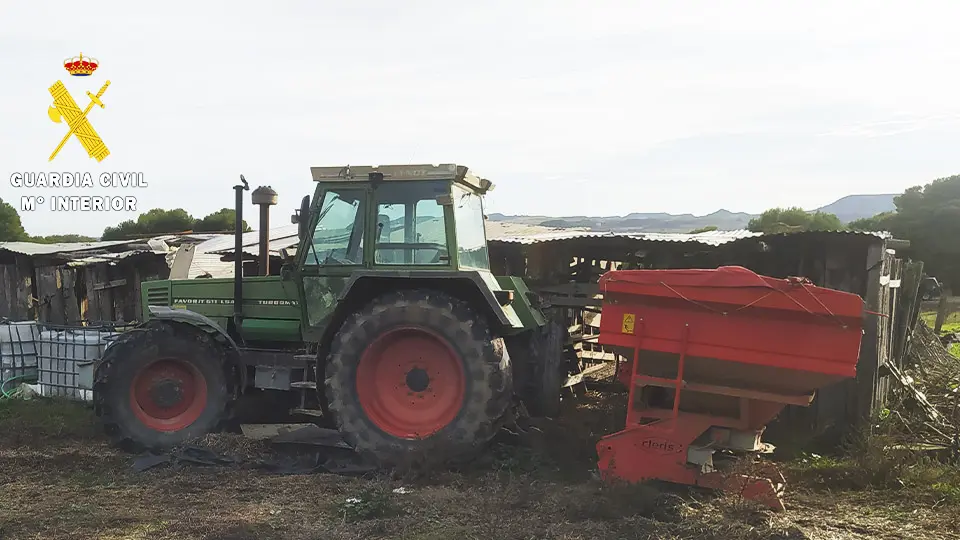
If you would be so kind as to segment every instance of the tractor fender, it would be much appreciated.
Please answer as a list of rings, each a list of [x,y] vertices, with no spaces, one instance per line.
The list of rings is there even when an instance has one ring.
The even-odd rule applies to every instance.
[[[239,347],[230,335],[214,321],[203,315],[191,311],[180,309],[176,309],[165,306],[148,306],[151,319],[185,323],[207,332],[218,334],[225,338],[235,352],[239,355]]]
[[[405,287],[457,288],[470,291],[477,295],[474,301],[482,301],[484,310],[503,328],[523,328],[523,324],[511,307],[502,306],[493,292],[500,289],[497,279],[490,274],[487,280],[479,271],[432,271],[404,270],[386,271],[356,271],[348,278],[339,294],[338,302],[341,306],[352,305],[354,300],[365,303],[384,291],[398,289],[401,281]],[[382,292],[379,287],[372,286],[375,282],[387,285]]]

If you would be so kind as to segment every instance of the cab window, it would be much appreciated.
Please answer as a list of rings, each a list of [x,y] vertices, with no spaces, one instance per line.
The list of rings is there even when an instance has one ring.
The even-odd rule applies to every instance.
[[[483,270],[489,270],[490,266],[485,233],[485,223],[481,196],[455,185],[453,191],[454,211],[458,248],[459,267]]]
[[[359,265],[363,263],[364,191],[356,189],[331,189],[326,191],[320,204],[317,208],[319,215],[304,264],[309,266],[326,265]]]
[[[374,193],[377,207],[375,263],[385,265],[445,265],[449,263],[449,256],[443,206],[436,201],[437,196],[448,193],[448,184],[444,182],[399,182],[379,186]]]

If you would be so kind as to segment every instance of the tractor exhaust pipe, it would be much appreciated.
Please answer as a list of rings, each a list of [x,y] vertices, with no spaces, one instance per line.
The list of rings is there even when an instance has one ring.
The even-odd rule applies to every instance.
[[[234,323],[238,336],[242,317],[242,303],[243,299],[242,284],[243,273],[242,269],[243,265],[243,251],[242,247],[243,243],[242,239],[243,231],[243,191],[249,190],[249,186],[242,173],[240,176],[241,183],[232,187],[235,191],[235,250],[234,254],[235,260],[234,297]]]
[[[259,242],[259,276],[268,276],[270,273],[269,236],[270,227],[269,220],[270,206],[277,204],[278,198],[278,193],[269,186],[261,186],[252,192],[252,203],[260,207]]]

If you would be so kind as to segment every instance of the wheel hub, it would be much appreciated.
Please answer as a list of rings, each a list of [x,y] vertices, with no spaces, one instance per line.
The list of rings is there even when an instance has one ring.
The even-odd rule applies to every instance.
[[[428,374],[423,368],[416,367],[407,372],[405,380],[407,386],[411,391],[419,393],[425,391],[429,387],[430,379]]]
[[[130,393],[130,405],[133,413],[140,422],[150,429],[163,432],[171,432],[183,429],[197,421],[207,406],[207,398],[208,390],[206,380],[203,375],[193,363],[175,358],[166,358],[151,363],[141,368],[134,377]]]
[[[154,403],[163,408],[168,408],[172,407],[183,400],[183,389],[181,381],[169,378],[165,378],[156,382],[151,389],[150,396]]]
[[[400,438],[410,440],[428,437],[438,432],[455,420],[465,400],[467,383],[462,360],[449,342],[437,333],[423,327],[401,327],[383,333],[367,346],[362,355],[356,371],[357,398],[364,413],[370,421],[385,433]]]

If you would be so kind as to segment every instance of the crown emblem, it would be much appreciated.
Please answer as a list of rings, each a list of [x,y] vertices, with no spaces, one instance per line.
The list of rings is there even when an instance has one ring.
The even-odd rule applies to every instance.
[[[78,57],[74,57],[64,60],[63,64],[65,69],[73,76],[90,76],[99,66],[99,60],[90,57],[84,58],[82,52]]]

